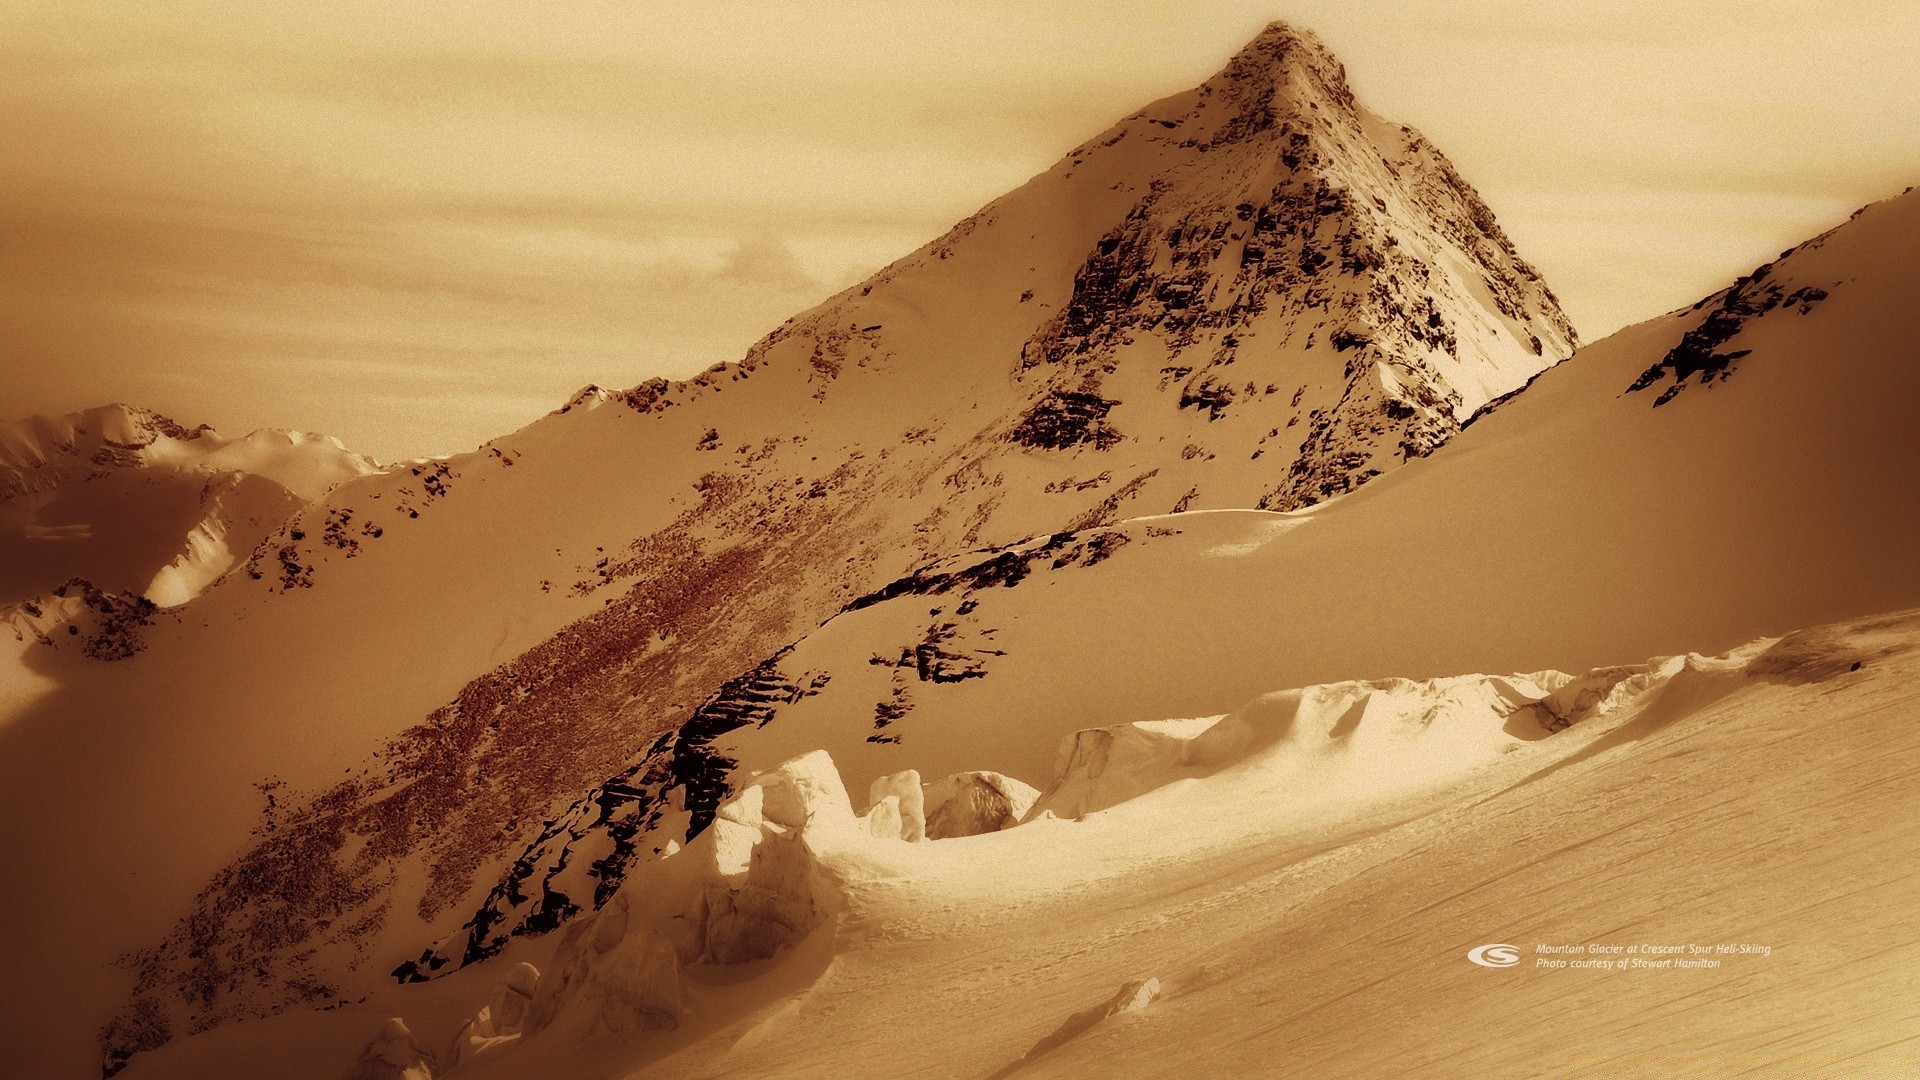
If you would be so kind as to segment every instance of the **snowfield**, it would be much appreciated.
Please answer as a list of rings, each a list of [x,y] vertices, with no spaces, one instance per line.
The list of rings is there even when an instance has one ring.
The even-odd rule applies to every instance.
[[[715,828],[631,877],[607,908],[571,923],[538,974],[493,963],[338,1009],[238,1025],[135,1060],[129,1078],[243,1075],[266,1059],[287,1078],[343,1076],[399,1015],[436,1077],[1121,1075],[1544,1076],[1588,1058],[1755,1062],[1899,1061],[1887,1044],[1920,1036],[1905,1004],[1915,951],[1900,882],[1880,870],[1916,854],[1909,829],[1920,615],[1901,614],[1760,641],[1720,657],[1687,656],[1598,672],[1317,687],[1268,695],[1213,723],[1145,729],[1168,741],[1215,746],[1136,755],[1100,810],[1066,818],[1036,804],[1025,822],[975,836],[902,840],[897,796],[851,797],[829,755],[816,751],[760,773],[722,808]],[[1536,947],[1611,943],[1654,947],[1748,945],[1711,968],[1540,969]],[[1526,963],[1506,971],[1473,966],[1466,950],[1491,941],[1518,942]],[[1845,1016],[1809,1025],[1799,1015],[1831,985],[1849,987]],[[511,1030],[475,1039],[472,1016],[507,1001]],[[1049,797],[1088,780],[1085,755],[1071,753]]]
[[[73,982],[52,1015],[31,995],[48,1069],[85,1070],[215,1023],[360,997],[466,920],[551,816],[689,716],[720,687],[857,598],[935,558],[1169,510],[1318,504],[1434,450],[1483,403],[1572,352],[1572,332],[1548,288],[1515,252],[1478,196],[1431,143],[1359,106],[1337,61],[1312,39],[1276,27],[1203,85],[1131,115],[925,247],[777,329],[742,359],[681,383],[586,389],[551,414],[465,455],[399,464],[344,482],[276,528],[190,604],[112,626],[110,671],[52,633],[21,628],[21,669],[4,677],[14,743],[0,754],[0,812],[25,818],[84,775],[95,796],[72,810],[83,845],[25,830],[0,853],[55,878],[99,882],[73,897],[13,897],[0,916],[37,942],[29,967]],[[115,718],[109,746],[91,736],[95,717]]]

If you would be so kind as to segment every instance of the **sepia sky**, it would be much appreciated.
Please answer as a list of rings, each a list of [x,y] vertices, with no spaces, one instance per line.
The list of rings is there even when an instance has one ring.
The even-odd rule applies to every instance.
[[[1314,29],[1345,61],[1358,94],[1379,113],[1423,129],[1478,187],[1589,339],[1691,301],[1863,204],[1920,181],[1920,6],[1905,0],[1672,0],[1135,2],[578,0],[10,1],[0,24],[0,420],[121,400],[239,432],[262,425],[325,431],[383,459],[458,451],[531,420],[586,382],[623,386],[732,359],[779,321],[912,249],[1138,106],[1201,81],[1272,17]]]

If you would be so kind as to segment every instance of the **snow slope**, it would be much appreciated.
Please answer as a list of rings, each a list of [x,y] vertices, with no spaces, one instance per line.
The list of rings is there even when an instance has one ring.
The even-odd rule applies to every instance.
[[[1914,1061],[1912,889],[1896,870],[1914,857],[1911,713],[1920,702],[1920,614],[1909,612],[1762,640],[1716,658],[1695,654],[1589,673],[1350,683],[1265,695],[1223,717],[1160,726],[1190,748],[1171,772],[1139,773],[1108,807],[1069,820],[1036,806],[1025,823],[981,835],[917,842],[900,839],[899,797],[850,797],[830,756],[815,751],[761,772],[724,803],[714,829],[635,874],[601,912],[493,962],[327,1012],[297,1012],[219,1030],[135,1059],[129,1078],[340,1077],[401,1018],[408,1035],[391,1062],[458,1078],[1268,1075],[1532,1078],[1601,1064],[1674,1075],[1690,1070],[1901,1071]],[[1474,965],[1469,949],[1513,942],[1525,962],[1503,971]],[[1056,792],[1088,778],[1070,735]],[[782,943],[728,955],[773,929]]]
[[[853,789],[908,767],[929,775],[985,769],[1025,779],[1050,775],[1059,738],[1074,729],[1222,713],[1268,687],[1471,671],[1580,670],[1683,649],[1691,640],[1712,651],[1801,626],[1920,603],[1920,431],[1908,420],[1920,395],[1920,373],[1910,361],[1920,322],[1908,300],[1920,282],[1920,195],[1878,204],[1697,306],[1591,346],[1479,420],[1449,447],[1322,508],[1290,514],[1227,510],[1146,518],[946,560],[880,589],[730,683],[684,726],[574,802],[520,857],[463,930],[424,954],[409,975],[443,971],[605,900],[625,872],[682,827],[664,808],[678,805],[703,827],[739,769],[749,773],[813,748],[827,749]]]
[[[1481,201],[1429,143],[1357,106],[1337,62],[1310,38],[1276,25],[1205,85],[1132,116],[923,249],[774,332],[745,359],[681,384],[584,391],[558,412],[466,456],[404,464],[344,483],[270,536],[238,573],[140,631],[140,652],[108,669],[64,667],[44,650],[30,653],[25,707],[0,732],[0,798],[10,821],[48,803],[82,771],[97,794],[74,811],[87,845],[23,833],[0,853],[60,879],[97,881],[77,899],[10,898],[0,916],[33,932],[29,971],[59,970],[71,1008],[39,1030],[58,1061],[77,1062],[129,981],[160,1008],[125,1013],[109,1041],[119,1053],[210,1022],[364,990],[467,917],[545,818],[687,716],[723,682],[865,593],[932,557],[1174,508],[1313,504],[1433,450],[1484,402],[1571,351],[1571,332],[1550,293],[1507,243]],[[104,753],[75,717],[111,717],[117,731]],[[127,973],[92,974],[106,956],[146,949]],[[117,891],[141,897],[133,912],[104,899]]]

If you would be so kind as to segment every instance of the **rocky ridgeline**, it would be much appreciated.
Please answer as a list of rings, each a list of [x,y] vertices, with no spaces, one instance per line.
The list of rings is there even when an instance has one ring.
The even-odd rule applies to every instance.
[[[143,1006],[178,1031],[338,995],[390,919],[419,920],[423,947],[490,893],[499,913],[454,949],[433,948],[415,975],[465,957],[469,938],[551,928],[597,904],[627,851],[609,838],[560,860],[564,834],[643,819],[658,802],[647,764],[623,781],[645,799],[608,785],[728,694],[729,680],[913,567],[1142,515],[1233,506],[1300,507],[1327,499],[1438,445],[1475,406],[1570,352],[1572,335],[1551,294],[1516,256],[1475,194],[1419,136],[1358,110],[1337,62],[1312,38],[1276,25],[1204,86],[1133,116],[924,248],[772,333],[741,360],[681,382],[582,392],[554,414],[473,454],[401,468],[343,486],[268,541],[252,568],[276,602],[302,603],[344,559],[372,560],[403,531],[435,527],[440,508],[466,503],[467,521],[524,514],[510,494],[531,470],[583,501],[673,500],[639,535],[596,536],[576,578],[527,585],[601,600],[602,608],[473,681],[330,789],[306,793],[205,889],[173,934],[139,958]],[[990,676],[997,653],[987,627],[968,627],[954,608],[886,662],[898,693],[863,706],[876,744],[901,739],[916,693]],[[611,444],[634,448],[617,471],[603,462]]]

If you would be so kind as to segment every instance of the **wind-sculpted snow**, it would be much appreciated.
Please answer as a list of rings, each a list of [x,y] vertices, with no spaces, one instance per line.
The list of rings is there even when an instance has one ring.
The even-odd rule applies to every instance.
[[[289,792],[244,853],[201,891],[173,934],[138,959],[142,999],[176,1031],[347,993],[458,929],[528,847],[563,820],[623,820],[645,801],[612,794],[604,811],[579,795],[636,763],[728,682],[859,598],[937,559],[1166,511],[1316,504],[1432,450],[1478,406],[1570,352],[1573,337],[1550,292],[1514,253],[1471,188],[1419,136],[1358,109],[1336,61],[1313,39],[1276,25],[1205,86],[1148,107],[922,249],[771,333],[738,364],[622,392],[589,388],[551,415],[470,455],[398,466],[341,486],[267,539],[227,600],[313,620],[295,642],[392,618],[436,641],[433,669],[464,671],[430,715],[366,707],[353,720],[385,746],[334,782]],[[996,625],[969,626],[956,600],[951,607],[863,669],[862,744],[911,748],[922,695],[993,683],[1002,660]],[[589,856],[528,871],[523,894],[550,928],[598,896],[588,868],[620,853],[611,844]],[[414,688],[413,662],[403,654],[354,675],[370,685]],[[273,708],[292,716],[322,705],[288,701]]]
[[[726,700],[711,702],[743,758],[769,761],[760,767],[708,756],[709,780],[673,780],[666,769],[650,773],[653,809],[637,833],[646,850],[596,904],[597,912],[571,921],[542,977],[523,964],[510,978],[537,978],[520,1024],[477,1047],[475,1061],[600,1037],[643,1048],[649,1033],[718,1020],[709,996],[684,997],[682,982],[711,983],[707,972],[756,960],[793,964],[792,952],[848,905],[845,883],[870,878],[875,862],[896,873],[926,873],[900,845],[937,845],[1002,833],[1001,852],[1029,859],[1045,844],[1072,851],[1064,818],[1091,829],[1094,818],[1134,800],[1156,800],[1136,812],[1179,824],[1158,838],[1141,835],[1132,856],[1142,866],[1164,857],[1167,834],[1218,844],[1236,834],[1347,827],[1448,784],[1511,785],[1518,769],[1544,775],[1616,742],[1646,716],[1667,724],[1749,684],[1811,667],[1804,658],[1834,654],[1834,641],[1813,636],[1786,651],[1768,640],[1718,659],[1692,655],[1588,672],[1353,681],[1266,694],[1225,716],[1137,723],[1074,731],[1036,722],[1022,739],[1060,741],[1057,769],[1044,793],[998,773],[972,771],[925,782],[910,768],[873,779],[864,813],[851,802],[839,762],[858,747],[855,725],[810,729],[829,746],[778,761],[779,751],[754,746],[781,719],[777,705],[804,696],[769,673],[792,657],[786,652],[731,685]],[[1135,981],[1110,1004],[1074,1018],[1027,1054],[1036,1058],[1121,1008],[1143,1008],[1159,991]],[[1076,887],[1098,862],[1061,855],[1049,887]],[[589,855],[600,838],[594,826],[567,838],[557,865]],[[1240,817],[1208,820],[1202,810],[1229,804],[1245,808]],[[1569,729],[1596,723],[1607,729],[1579,746]],[[710,720],[681,741],[706,746]],[[469,1026],[450,1054],[472,1043]],[[630,774],[603,787],[628,786]]]
[[[1673,1039],[1729,1045],[1742,1061],[1781,1061],[1814,1075],[1835,1059],[1898,1066],[1883,1051],[1912,1023],[1902,977],[1912,918],[1899,884],[1860,885],[1911,851],[1913,725],[1920,617],[1910,611],[1759,640],[1719,656],[1690,655],[1587,672],[1355,680],[1263,694],[1224,715],[1038,732],[1065,736],[1045,803],[986,828],[908,835],[907,784],[919,785],[930,813],[960,792],[1009,789],[1008,778],[975,772],[928,781],[911,769],[876,778],[862,811],[842,760],[819,748],[740,767],[710,826],[685,845],[669,836],[603,907],[543,941],[538,963],[492,962],[452,979],[387,988],[362,1006],[269,1019],[238,1039],[215,1033],[143,1058],[143,1080],[188,1080],[271,1071],[287,1080],[337,1080],[356,1063],[460,1077],[1025,1075],[1259,1075],[1277,1068],[1368,1076],[1536,1076],[1542,1062],[1667,1054]],[[1479,940],[1649,943],[1656,963],[1696,923],[1714,941],[1757,943],[1682,973],[1517,969],[1492,975],[1466,958]],[[1857,987],[1847,1024],[1815,1025],[1782,1057],[1779,1017],[1812,1010],[1835,977]],[[1494,1036],[1435,1060],[1463,1016]],[[1540,1002],[1560,1001],[1590,1024],[1542,1025]],[[1082,750],[1138,736],[1131,749],[1103,759]],[[1893,947],[1859,948],[1862,929]],[[766,741],[787,717],[749,736]]]

